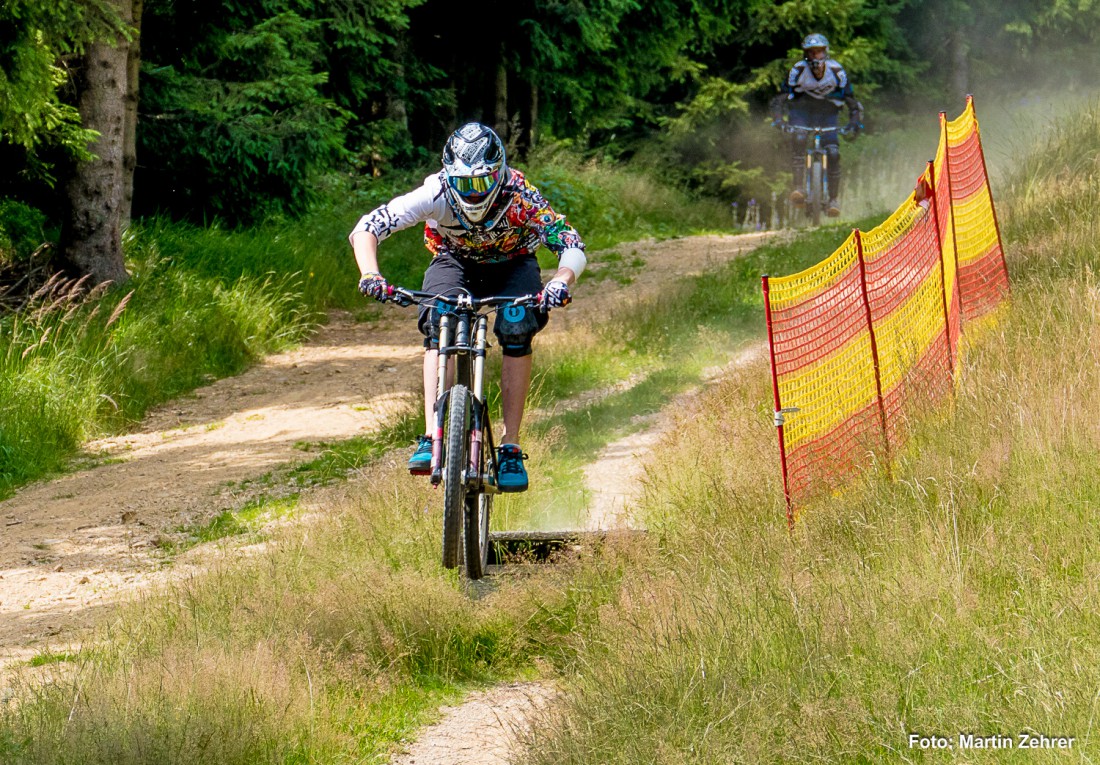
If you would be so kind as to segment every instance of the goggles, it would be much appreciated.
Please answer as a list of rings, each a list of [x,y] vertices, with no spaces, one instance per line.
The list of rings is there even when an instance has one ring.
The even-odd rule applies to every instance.
[[[493,190],[498,184],[500,175],[500,168],[488,174],[476,176],[448,176],[448,182],[452,189],[460,196],[464,198],[476,198],[485,196]]]

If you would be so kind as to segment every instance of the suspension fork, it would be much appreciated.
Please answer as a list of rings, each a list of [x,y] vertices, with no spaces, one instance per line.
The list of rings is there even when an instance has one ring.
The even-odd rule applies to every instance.
[[[446,404],[447,388],[446,384],[448,361],[450,354],[452,323],[452,315],[448,313],[440,317],[438,345],[437,376],[436,419],[435,429],[432,435],[432,453],[430,470],[431,480],[434,486],[442,481],[442,456],[444,425],[447,408]]]
[[[488,320],[486,316],[478,316],[475,329],[475,339],[472,355],[473,372],[472,389],[472,413],[468,473],[468,477],[480,481],[481,459],[484,431],[487,424],[485,414],[486,407],[483,402],[484,369],[487,344],[487,326]]]

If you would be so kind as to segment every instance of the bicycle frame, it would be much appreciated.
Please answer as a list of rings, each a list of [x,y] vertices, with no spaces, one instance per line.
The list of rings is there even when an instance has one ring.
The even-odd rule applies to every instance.
[[[805,204],[814,225],[819,223],[821,213],[830,198],[828,183],[828,153],[821,145],[823,135],[831,133],[841,134],[846,131],[837,127],[806,127],[798,125],[782,124],[783,131],[789,133],[798,132],[812,135],[812,141],[807,141],[805,161],[806,165],[804,182]]]
[[[819,221],[820,212],[827,203],[830,197],[828,182],[828,154],[821,144],[823,134],[837,132],[837,127],[821,128],[809,128],[798,126],[790,126],[795,130],[804,132],[812,135],[812,142],[808,141],[806,151],[806,167],[805,180],[807,207],[811,209],[811,213],[815,224]],[[819,168],[815,173],[815,163]]]
[[[488,340],[488,320],[491,312],[507,305],[522,305],[533,307],[538,303],[538,295],[474,298],[466,292],[452,297],[391,287],[391,299],[402,301],[406,304],[427,304],[436,307],[446,305],[449,309],[440,316],[437,372],[436,421],[432,436],[432,455],[429,474],[433,485],[441,484],[444,455],[443,440],[450,393],[454,384],[461,384],[470,392],[475,403],[471,412],[471,436],[469,460],[464,482],[468,487],[487,493],[498,493],[497,486],[481,474],[482,455],[487,445],[492,475],[496,475],[498,465],[487,405],[484,398],[484,369]],[[449,384],[452,366],[454,380]]]
[[[483,393],[487,335],[488,315],[478,312],[470,295],[459,295],[454,299],[453,310],[440,316],[439,347],[437,370],[436,422],[432,442],[432,458],[429,477],[434,486],[442,482],[442,461],[444,428],[450,387],[447,380],[451,359],[455,362],[454,382],[466,386],[471,392],[476,403],[471,413],[471,436],[469,462],[466,474],[466,483],[475,485],[483,479],[480,474],[481,454],[486,438],[489,446],[489,457],[493,462],[495,472],[497,458],[492,441],[492,433]],[[485,488],[494,494],[497,490],[489,483]],[[440,302],[451,303],[450,298]]]

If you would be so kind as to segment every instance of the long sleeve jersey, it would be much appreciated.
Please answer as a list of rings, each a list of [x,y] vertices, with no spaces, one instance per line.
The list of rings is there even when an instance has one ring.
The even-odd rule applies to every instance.
[[[847,104],[849,110],[849,116],[852,121],[858,122],[862,121],[862,105],[854,97],[851,83],[843,66],[833,59],[826,59],[824,73],[820,79],[813,74],[810,64],[804,60],[798,62],[790,70],[781,92],[772,103],[773,114],[782,109],[782,104],[786,103],[789,107],[812,113],[825,113],[834,114]]]
[[[442,171],[425,179],[422,186],[379,207],[362,217],[351,233],[363,231],[373,233],[380,241],[423,220],[425,247],[435,255],[449,255],[479,263],[494,263],[532,254],[543,244],[560,258],[569,249],[584,250],[584,245],[577,232],[566,220],[565,216],[555,212],[537,189],[529,183],[520,171],[510,168],[497,204],[506,205],[505,211],[491,228],[477,225],[465,228],[448,201],[444,185],[446,181]]]

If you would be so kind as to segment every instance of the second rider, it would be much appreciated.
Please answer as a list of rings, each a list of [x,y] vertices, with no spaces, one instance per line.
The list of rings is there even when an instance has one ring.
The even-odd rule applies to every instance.
[[[361,275],[359,291],[378,300],[385,300],[389,285],[379,271],[377,245],[395,232],[424,221],[425,245],[434,257],[424,273],[422,290],[451,297],[466,289],[475,298],[496,295],[523,295],[543,292],[543,311],[512,310],[499,312],[493,328],[502,349],[501,395],[503,428],[499,450],[499,487],[501,491],[524,491],[529,485],[518,437],[532,372],[532,338],[548,322],[547,310],[568,304],[572,286],[585,267],[584,245],[575,229],[546,200],[521,172],[508,166],[502,141],[490,127],[472,121],[455,130],[444,146],[441,171],[426,178],[422,186],[383,205],[362,217],[349,236]],[[425,336],[425,354],[423,362],[425,433],[431,433],[434,423],[439,322],[437,312],[422,305],[417,326]],[[431,436],[423,434],[407,466],[413,474],[427,474],[431,458]],[[535,252],[542,244],[556,254],[559,268],[543,288]]]

